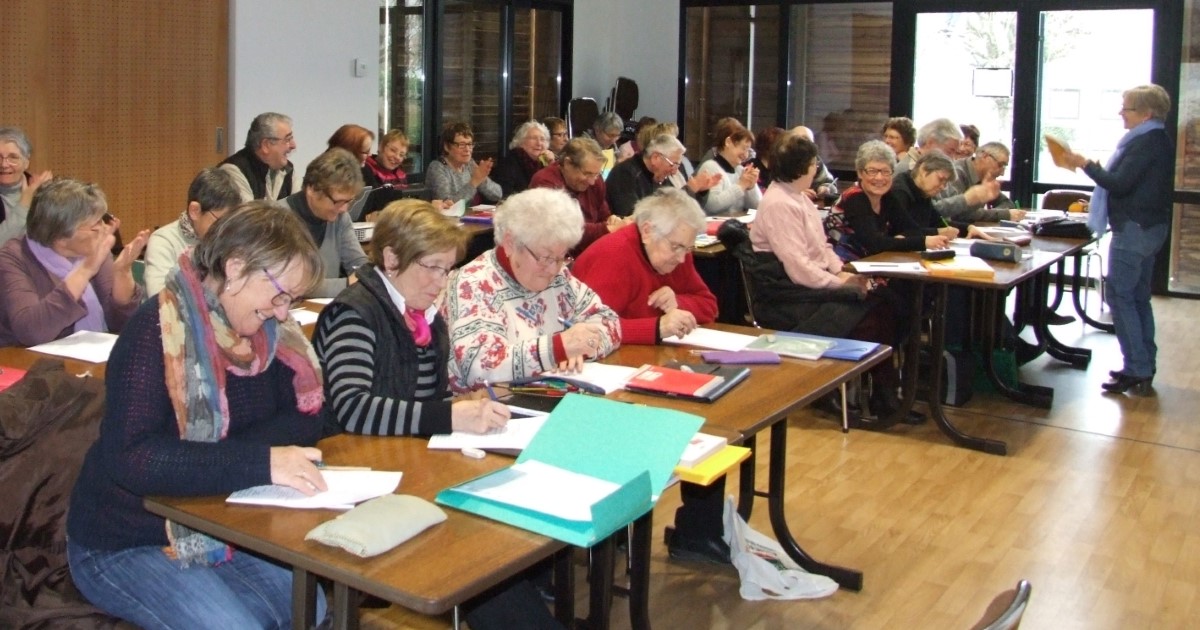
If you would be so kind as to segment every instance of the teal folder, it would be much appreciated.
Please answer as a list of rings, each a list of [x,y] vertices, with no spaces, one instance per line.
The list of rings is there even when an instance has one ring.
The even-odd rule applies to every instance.
[[[536,461],[618,484],[617,489],[591,506],[591,520],[573,521],[464,492],[460,488],[486,478],[488,483],[502,483],[513,474],[507,467],[463,484],[445,489],[437,495],[436,502],[529,530],[576,546],[589,547],[647,512],[664,489],[687,444],[703,423],[700,417],[675,410],[624,403],[593,396],[568,394],[557,406],[516,462]]]

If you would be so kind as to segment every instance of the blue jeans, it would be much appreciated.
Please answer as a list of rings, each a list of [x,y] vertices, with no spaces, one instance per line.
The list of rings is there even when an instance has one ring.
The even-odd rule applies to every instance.
[[[291,571],[240,550],[236,550],[231,561],[214,567],[193,565],[182,569],[178,562],[168,559],[160,546],[145,546],[115,551],[87,549],[68,540],[68,557],[72,579],[82,594],[94,605],[109,614],[127,620],[145,629],[274,628],[291,628]],[[324,595],[318,588],[317,620],[324,618],[326,607]]]
[[[1128,222],[1118,230],[1113,230],[1106,284],[1106,297],[1112,310],[1115,331],[1124,359],[1123,372],[1130,376],[1143,378],[1152,376],[1156,367],[1155,323],[1151,306],[1151,283],[1155,256],[1166,240],[1169,228],[1167,224],[1145,228],[1133,222]]]

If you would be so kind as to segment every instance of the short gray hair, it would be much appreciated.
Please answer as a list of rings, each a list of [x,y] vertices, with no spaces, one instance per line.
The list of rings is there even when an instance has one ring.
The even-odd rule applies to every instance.
[[[520,125],[515,131],[512,140],[509,145],[510,150],[520,147],[524,142],[530,131],[535,130],[540,130],[548,143],[550,137],[550,133],[545,125],[537,121],[531,120]]]
[[[686,149],[682,143],[674,136],[669,134],[659,134],[644,148],[644,152],[647,157],[656,154],[664,155],[678,151],[682,151],[686,153]]]
[[[1000,153],[1007,157],[1011,156],[1011,153],[1008,147],[1002,143],[997,141],[990,141],[979,146],[976,152],[977,154],[984,153]]]
[[[679,189],[672,186],[657,189],[653,194],[639,200],[634,207],[633,217],[639,228],[645,224],[650,224],[658,236],[664,237],[673,232],[681,222],[699,233],[706,229],[705,215],[697,201]]]
[[[188,190],[188,203],[197,202],[202,213],[217,210],[229,210],[239,205],[242,201],[231,174],[222,168],[214,167],[209,167],[200,171],[193,180]]]
[[[1171,100],[1169,95],[1163,87],[1155,84],[1149,84],[1131,88],[1123,93],[1123,98],[1127,98],[1137,111],[1147,111],[1154,120],[1164,121],[1171,108]]]
[[[869,162],[885,162],[894,172],[897,160],[894,150],[881,140],[870,140],[860,145],[856,155],[855,164],[856,170],[860,172],[865,170]]]
[[[927,173],[941,172],[945,172],[949,174],[948,182],[954,181],[956,177],[955,171],[952,160],[943,152],[936,149],[923,154],[913,163],[911,171],[915,174],[920,169]]]
[[[931,143],[940,145],[951,140],[962,140],[963,136],[960,127],[948,118],[938,118],[922,126],[919,130],[917,136],[917,143],[919,147],[924,147]]]
[[[585,159],[590,158],[603,162],[605,158],[599,145],[594,139],[586,137],[578,137],[570,139],[562,150],[561,155],[563,160],[569,161],[576,166],[581,166]]]
[[[613,112],[605,112],[598,117],[593,124],[593,131],[602,131],[609,134],[617,133],[623,131],[624,127],[624,122],[619,115]]]
[[[27,237],[49,248],[57,240],[71,237],[80,226],[107,213],[106,196],[98,186],[69,178],[55,178],[39,186],[33,197],[27,218],[26,229]]]
[[[560,189],[532,188],[513,195],[504,200],[497,209],[494,218],[495,235],[498,243],[510,234],[516,242],[527,246],[533,244],[573,247],[581,240],[583,232],[583,214],[577,202]]]
[[[10,142],[16,145],[23,158],[27,161],[31,159],[32,155],[32,146],[26,134],[19,127],[0,127],[0,143]]]
[[[264,140],[274,138],[275,128],[278,123],[282,122],[292,125],[292,119],[285,115],[273,112],[266,112],[258,115],[254,118],[247,133],[245,148],[251,151],[256,151]]]

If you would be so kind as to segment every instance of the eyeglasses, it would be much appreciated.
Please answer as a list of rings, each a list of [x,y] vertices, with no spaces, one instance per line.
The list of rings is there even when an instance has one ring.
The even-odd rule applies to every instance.
[[[1136,108],[1124,107],[1120,109],[1121,114],[1122,113],[1129,112],[1136,112],[1139,110]]]
[[[466,142],[454,142],[450,143],[453,147],[461,149],[466,149],[473,148],[476,144],[472,141],[468,141]]]
[[[1006,169],[1009,163],[1008,160],[1000,160],[997,156],[990,152],[984,151],[982,153],[993,160],[1002,170]]]
[[[268,140],[277,142],[292,143],[294,140],[294,134],[289,134],[282,138],[273,137],[269,137]]]
[[[526,245],[522,245],[526,252],[541,266],[555,266],[559,267],[570,264],[574,259],[570,256],[559,257],[551,256],[542,256],[535,253]]]
[[[566,131],[561,131],[559,132],[554,132],[550,133],[551,137],[564,137],[568,136]]]
[[[281,306],[290,307],[296,301],[294,296],[287,292],[269,270],[264,268],[263,271],[265,275],[274,287],[279,293],[271,299],[271,303],[275,306]]]
[[[433,275],[434,276],[439,279],[445,279],[452,272],[452,268],[443,267],[435,265],[429,265],[419,261],[414,261],[417,265]]]
[[[685,255],[695,250],[694,241],[691,245],[677,243],[669,239],[664,237],[664,240],[668,243],[673,254],[680,255]]]
[[[665,154],[659,153],[655,154],[659,156],[667,162],[672,169],[678,169],[681,164],[672,160],[665,155]]]
[[[340,208],[348,206],[351,202],[355,201],[353,197],[341,200],[335,198],[327,192],[323,191],[323,195],[332,203],[334,208]]]
[[[12,165],[16,165],[21,164],[24,159],[23,156],[11,154],[7,155],[0,156],[0,163]]]
[[[862,174],[869,178],[873,178],[882,176],[886,176],[890,177],[893,173],[892,169],[867,168],[862,171]]]

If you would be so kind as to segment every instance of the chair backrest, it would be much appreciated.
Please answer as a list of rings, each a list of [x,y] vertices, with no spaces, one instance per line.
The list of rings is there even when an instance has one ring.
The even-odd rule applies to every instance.
[[[1045,192],[1041,200],[1041,209],[1067,211],[1072,203],[1082,200],[1085,201],[1090,201],[1091,197],[1091,192],[1065,189],[1053,189]]]
[[[1028,604],[1031,592],[1031,584],[1026,580],[1020,580],[1014,589],[1007,590],[995,597],[989,606],[982,619],[973,626],[972,630],[1017,630]]]
[[[599,107],[593,98],[582,97],[573,99],[568,103],[567,114],[568,133],[572,138],[580,135],[585,131],[590,130],[594,122],[599,116]]]
[[[609,97],[608,108],[616,113],[625,121],[630,121],[633,117],[639,103],[639,94],[637,82],[626,77],[618,77]]]

